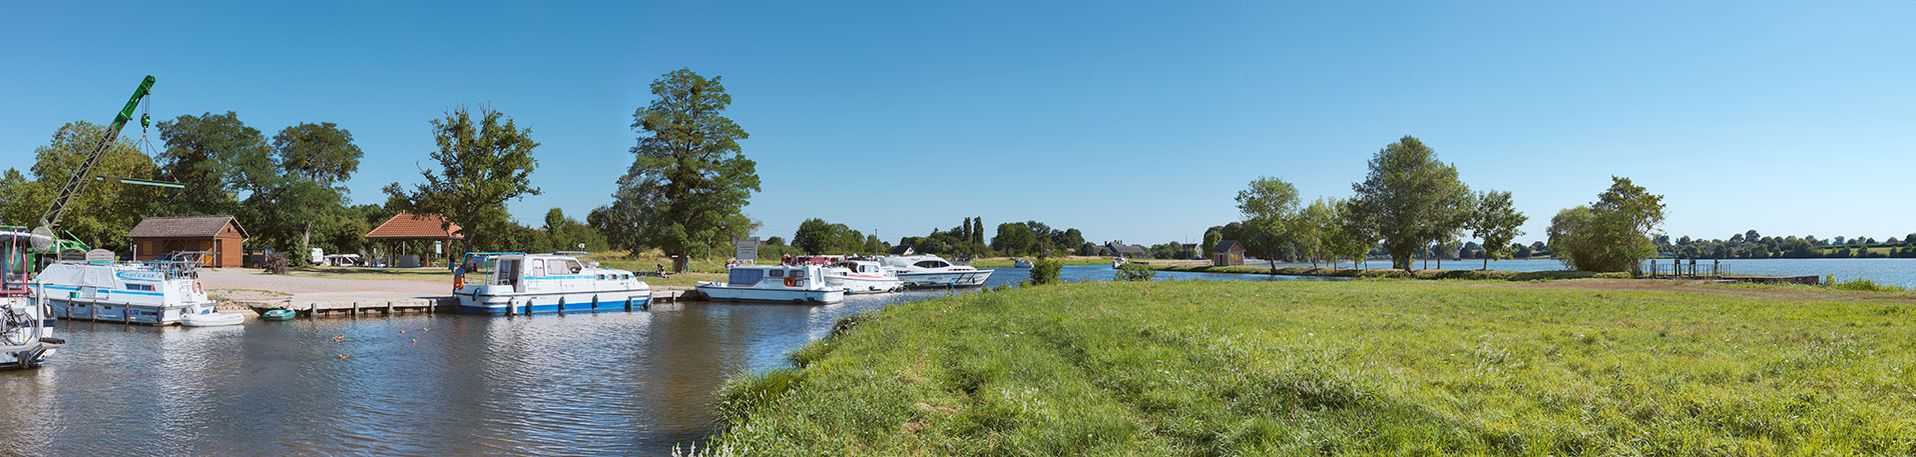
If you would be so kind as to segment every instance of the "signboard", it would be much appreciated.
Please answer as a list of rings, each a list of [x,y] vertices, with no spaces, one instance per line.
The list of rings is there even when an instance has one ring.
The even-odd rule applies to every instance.
[[[118,261],[117,256],[113,251],[102,249],[95,249],[86,252],[84,259],[88,262],[104,262],[109,263]]]
[[[735,240],[735,253],[734,258],[740,260],[756,260],[760,239],[757,237],[752,237],[742,240]]]

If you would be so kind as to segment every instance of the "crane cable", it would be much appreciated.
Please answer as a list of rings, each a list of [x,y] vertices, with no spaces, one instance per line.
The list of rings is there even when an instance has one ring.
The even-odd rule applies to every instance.
[[[153,97],[150,93],[141,100],[142,108],[142,112],[140,120],[142,131],[140,139],[136,144],[136,148],[150,157],[154,156],[154,148],[150,142],[148,137],[148,133],[151,122],[150,111]]]

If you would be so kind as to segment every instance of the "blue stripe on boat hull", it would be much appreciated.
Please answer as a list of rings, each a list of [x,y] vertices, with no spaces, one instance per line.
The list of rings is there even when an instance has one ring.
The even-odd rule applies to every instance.
[[[596,303],[588,302],[564,303],[564,312],[587,312],[616,310],[621,311],[626,309],[626,301],[609,301]],[[509,314],[508,305],[478,306],[462,304],[457,308],[460,313],[502,316]],[[531,305],[531,314],[550,314],[560,312],[560,304],[556,303],[541,304],[535,303]],[[632,309],[642,309],[646,307],[651,298],[633,298],[631,302]],[[526,305],[510,306],[510,314],[526,314]]]

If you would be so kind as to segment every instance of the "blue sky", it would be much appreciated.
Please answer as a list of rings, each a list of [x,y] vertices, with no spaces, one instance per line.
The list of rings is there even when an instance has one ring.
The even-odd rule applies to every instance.
[[[1031,219],[1084,230],[1089,239],[1137,242],[1195,241],[1205,227],[1236,220],[1233,193],[1260,174],[1291,180],[1305,196],[1347,197],[1371,153],[1404,134],[1420,136],[1474,188],[1508,190],[1531,219],[1523,240],[1539,239],[1556,210],[1588,202],[1618,174],[1667,196],[1669,233],[1727,238],[1731,233],[1897,236],[1916,231],[1916,206],[1909,197],[1916,158],[1909,136],[1916,121],[1916,1],[1837,2],[1739,2],[1070,3],[606,2],[326,2],[137,3],[7,2],[0,8],[0,166],[24,168],[60,124],[73,120],[107,121],[142,74],[158,76],[151,107],[156,118],[231,110],[268,135],[296,122],[331,121],[351,130],[368,155],[350,186],[354,200],[378,202],[384,183],[415,183],[433,145],[427,122],[454,106],[490,105],[534,130],[542,194],[509,204],[518,219],[535,224],[551,206],[578,216],[604,203],[631,160],[631,112],[649,99],[648,82],[680,66],[723,78],[765,185],[746,212],[764,223],[763,235],[787,235],[806,217],[821,217],[895,240],[980,215],[990,224]]]

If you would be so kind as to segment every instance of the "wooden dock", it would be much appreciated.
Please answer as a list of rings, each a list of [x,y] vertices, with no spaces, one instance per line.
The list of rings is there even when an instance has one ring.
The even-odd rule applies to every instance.
[[[274,301],[254,301],[237,303],[259,314],[276,309],[286,309],[294,311],[297,316],[303,318],[336,317],[363,317],[417,314],[429,314],[454,311],[458,301],[451,296],[438,297],[382,298],[370,297],[366,300],[336,301],[299,300],[295,298],[287,298]],[[676,303],[697,298],[697,291],[690,289],[654,289],[651,303]],[[646,309],[635,308],[634,312]]]

